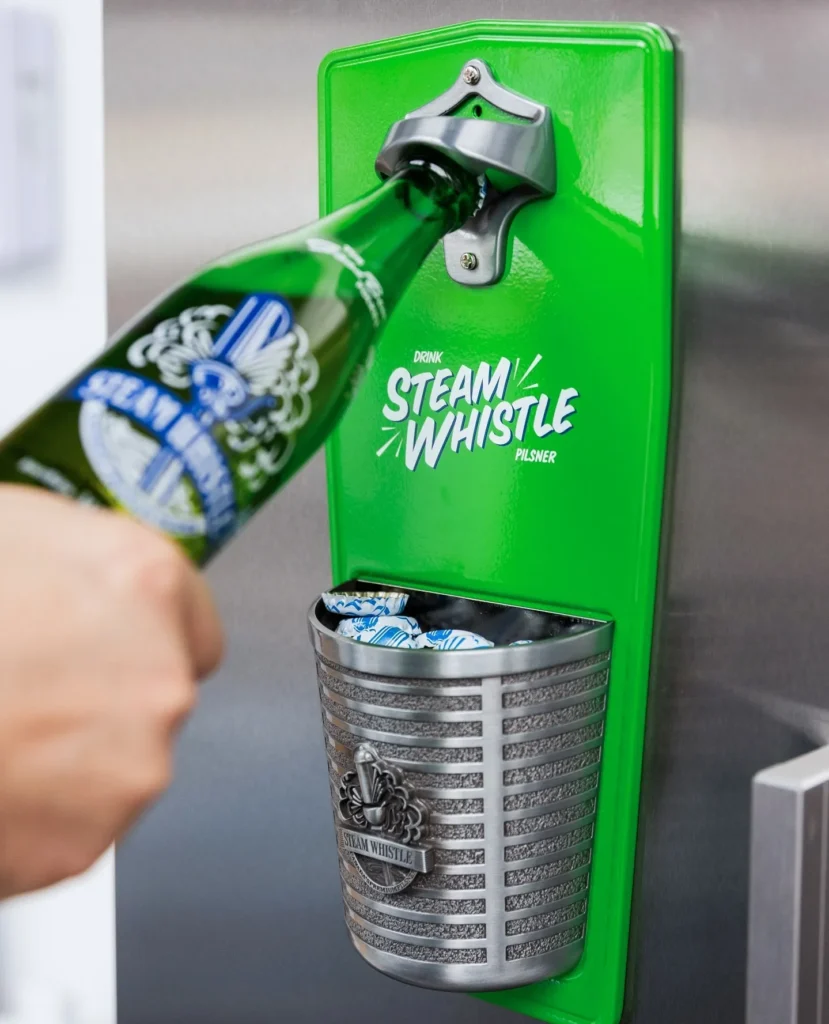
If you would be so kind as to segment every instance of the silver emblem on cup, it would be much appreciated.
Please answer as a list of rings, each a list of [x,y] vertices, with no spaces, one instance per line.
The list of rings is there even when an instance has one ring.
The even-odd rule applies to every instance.
[[[422,843],[428,832],[428,806],[411,793],[400,770],[386,763],[371,744],[362,743],[354,751],[354,769],[341,777],[338,795],[339,836],[343,852],[348,855],[366,882],[380,893],[388,895],[398,893],[408,888],[419,874],[431,872],[434,865],[434,854],[432,848]]]

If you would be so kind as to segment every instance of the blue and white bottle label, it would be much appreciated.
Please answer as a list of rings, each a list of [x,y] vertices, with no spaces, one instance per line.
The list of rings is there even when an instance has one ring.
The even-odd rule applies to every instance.
[[[295,323],[290,305],[278,295],[257,294],[246,297],[236,309],[222,304],[196,306],[162,322],[128,347],[127,360],[132,369],[94,369],[73,386],[69,396],[80,401],[80,442],[95,473],[120,502],[136,516],[166,532],[183,537],[205,537],[214,542],[234,531],[240,516],[233,476],[238,475],[248,491],[255,493],[285,466],[293,451],[295,434],[311,416],[311,395],[320,374],[305,331]],[[152,380],[139,373],[152,365],[158,379]]]

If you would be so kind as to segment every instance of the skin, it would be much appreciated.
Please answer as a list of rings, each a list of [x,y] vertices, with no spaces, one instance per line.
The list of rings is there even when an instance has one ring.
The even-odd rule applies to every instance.
[[[223,646],[221,626],[206,582],[171,542],[125,517],[75,504],[44,491],[0,485],[0,898],[40,888],[85,871],[132,825],[141,812],[165,790],[171,779],[175,735],[195,705],[198,682],[218,666]]]

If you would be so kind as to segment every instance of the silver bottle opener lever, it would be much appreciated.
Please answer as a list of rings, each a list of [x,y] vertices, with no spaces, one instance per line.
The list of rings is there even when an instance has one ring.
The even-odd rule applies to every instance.
[[[452,279],[464,285],[490,285],[500,280],[505,270],[508,227],[517,210],[529,201],[554,195],[556,188],[556,160],[550,109],[498,84],[484,60],[467,61],[457,81],[443,94],[392,125],[376,162],[376,170],[382,178],[392,175],[402,160],[412,153],[428,148],[444,154],[464,168],[479,175],[496,170],[509,178],[511,187],[502,192],[490,187],[480,209],[464,226],[444,239],[447,270]],[[464,102],[476,95],[505,113],[524,120],[520,124],[477,118],[451,116]]]

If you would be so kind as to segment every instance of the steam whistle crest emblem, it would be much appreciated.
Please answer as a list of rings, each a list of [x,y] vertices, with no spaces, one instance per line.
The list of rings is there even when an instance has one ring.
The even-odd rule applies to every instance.
[[[425,803],[413,795],[400,770],[384,762],[371,744],[359,744],[354,753],[355,768],[341,777],[338,794],[339,831],[343,851],[350,854],[353,862],[366,882],[373,888],[386,895],[398,893],[408,888],[419,874],[431,872],[434,865],[434,851],[422,842],[428,832],[428,809]]]

